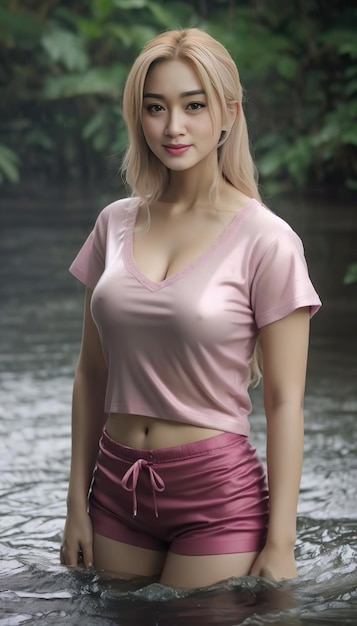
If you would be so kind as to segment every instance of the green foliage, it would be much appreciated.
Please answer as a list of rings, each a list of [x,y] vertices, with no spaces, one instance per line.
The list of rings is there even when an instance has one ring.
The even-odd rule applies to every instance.
[[[14,45],[24,47],[37,42],[42,32],[42,24],[37,18],[37,16],[30,13],[24,13],[21,11],[12,11],[2,7],[0,7],[0,40],[6,43],[8,48],[12,48]]]
[[[41,44],[51,63],[56,64],[61,63],[68,72],[74,71],[83,72],[88,68],[90,61],[86,48],[85,41],[72,32],[62,29],[57,26],[48,29],[41,39]]]
[[[347,269],[344,279],[344,284],[348,284],[357,283],[357,263],[351,263]]]
[[[0,145],[0,182],[7,180],[14,183],[19,181],[19,160],[15,152],[6,146],[1,144]]]
[[[223,0],[194,0],[190,2],[155,0],[97,0],[79,1],[27,0],[23,3],[4,0],[0,9],[0,53],[2,61],[0,110],[4,137],[0,149],[0,182],[41,175],[53,179],[65,177],[102,180],[107,167],[107,157],[114,158],[117,167],[126,142],[126,132],[121,118],[120,101],[123,84],[131,63],[146,41],[165,29],[200,25],[225,44],[237,62],[246,94],[245,107],[253,145],[264,190],[269,192],[327,184],[357,190],[357,67],[356,10],[354,1],[287,3]]]
[[[49,76],[44,84],[42,94],[45,99],[52,99],[59,100],[65,98],[71,98],[79,96],[95,95],[104,96],[114,99],[119,98],[121,86],[126,76],[126,68],[118,64],[108,67],[93,68],[83,72],[63,74],[58,76]]]

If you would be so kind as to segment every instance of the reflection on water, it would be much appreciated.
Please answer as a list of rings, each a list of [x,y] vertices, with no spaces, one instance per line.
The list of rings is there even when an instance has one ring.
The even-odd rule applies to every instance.
[[[95,211],[93,205],[84,221],[83,213],[69,205],[44,212],[38,207],[23,220],[25,206],[21,208],[21,218],[12,210],[5,225],[1,225],[0,286],[1,318],[0,377],[0,625],[32,624],[36,623],[76,625],[80,623],[158,626],[202,625],[209,626],[326,624],[339,625],[355,624],[357,620],[357,575],[356,571],[357,517],[356,503],[357,487],[356,435],[357,427],[357,390],[356,333],[352,326],[356,313],[356,298],[349,291],[343,303],[340,281],[343,263],[347,261],[349,245],[344,246],[345,261],[336,261],[336,277],[330,272],[328,288],[319,259],[310,269],[325,302],[332,303],[334,294],[339,293],[338,306],[330,306],[312,322],[312,343],[306,399],[306,451],[299,510],[297,553],[300,578],[296,581],[278,585],[252,577],[231,580],[207,590],[184,592],[139,580],[110,582],[93,573],[58,566],[58,551],[64,520],[70,449],[70,406],[72,379],[81,328],[82,290],[67,273],[67,267],[88,230]],[[350,227],[346,229],[346,210],[339,229],[331,230],[332,211],[320,217],[320,230],[325,232],[324,250],[348,242],[354,227],[354,242],[357,228],[351,211]],[[253,393],[252,439],[264,459],[264,421],[260,392]],[[313,240],[303,234],[308,256],[315,244],[318,225],[314,224]],[[302,232],[306,216],[291,214]]]

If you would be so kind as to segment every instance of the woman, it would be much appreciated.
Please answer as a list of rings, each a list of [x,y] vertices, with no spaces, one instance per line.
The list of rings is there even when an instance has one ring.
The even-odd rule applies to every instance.
[[[118,577],[155,576],[164,584],[189,588],[205,586],[230,577],[253,574],[279,579],[295,577],[294,543],[303,446],[303,402],[308,346],[309,320],[321,303],[310,281],[301,242],[288,225],[261,204],[255,180],[242,104],[242,91],[236,66],[225,47],[197,28],[163,33],[147,44],[132,67],[124,90],[123,111],[130,139],[123,169],[134,196],[110,204],[100,213],[94,229],[71,266],[72,273],[87,286],[82,343],[74,381],[72,427],[72,459],[68,495],[68,511],[61,551],[61,563],[74,566],[82,559],[85,565]],[[248,438],[251,406],[247,389],[252,379],[259,379],[257,340],[261,346],[267,433],[267,476]]]

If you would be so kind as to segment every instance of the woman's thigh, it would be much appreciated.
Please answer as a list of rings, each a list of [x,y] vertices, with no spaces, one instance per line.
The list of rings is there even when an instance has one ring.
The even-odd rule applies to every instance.
[[[183,555],[169,552],[166,558],[164,567],[160,578],[160,582],[167,585],[184,588],[196,588],[208,586],[227,579],[231,577],[239,577],[248,575],[257,556],[258,552],[246,552],[230,554],[214,555],[192,556]]]
[[[107,575],[125,579],[129,579],[137,576],[152,577],[160,577],[165,561],[166,553],[162,551],[157,551],[131,545],[105,537],[97,533],[94,533],[93,545],[94,555],[94,566],[96,570],[102,572]]]

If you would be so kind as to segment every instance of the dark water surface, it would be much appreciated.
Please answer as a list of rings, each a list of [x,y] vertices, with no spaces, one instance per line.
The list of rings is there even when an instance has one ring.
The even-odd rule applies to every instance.
[[[90,228],[93,219],[105,201],[81,195],[60,200],[57,196],[46,202],[27,198],[2,200],[0,220],[0,612],[0,625],[36,624],[150,626],[236,626],[241,623],[247,626],[339,625],[357,624],[357,456],[356,452],[357,428],[357,292],[355,286],[344,287],[342,280],[347,264],[357,258],[357,213],[354,207],[296,203],[272,207],[293,225],[303,237],[313,280],[324,302],[324,309],[313,321],[306,403],[306,453],[299,508],[297,553],[299,578],[295,581],[278,585],[252,577],[233,579],[209,589],[184,592],[144,581],[110,582],[93,573],[63,568],[57,562],[64,517],[70,454],[70,407],[73,372],[80,339],[83,290],[67,273],[67,267]],[[252,440],[265,459],[265,429],[260,390],[253,393]]]

